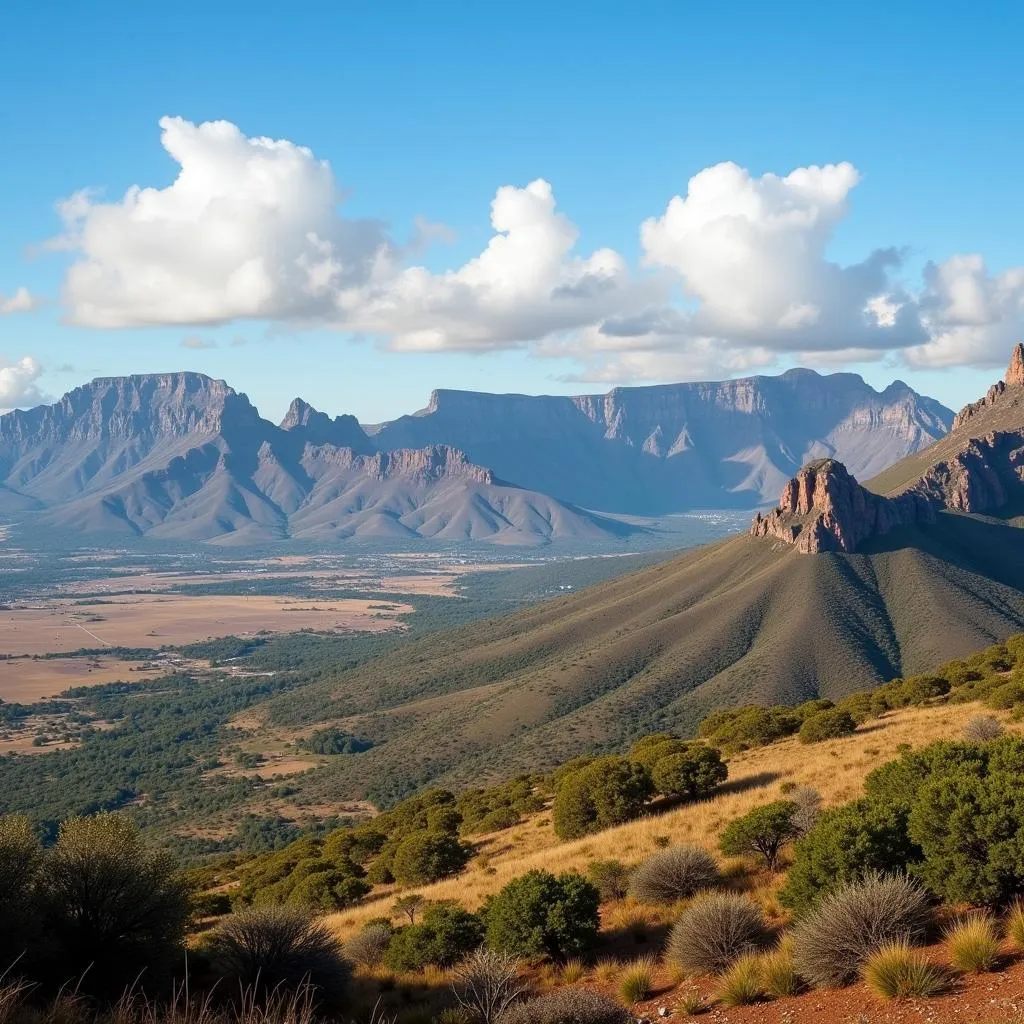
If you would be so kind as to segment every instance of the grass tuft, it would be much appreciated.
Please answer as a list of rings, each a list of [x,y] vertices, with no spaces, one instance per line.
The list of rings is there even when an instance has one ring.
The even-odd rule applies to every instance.
[[[562,983],[571,985],[582,981],[586,975],[587,969],[584,963],[579,958],[570,958],[563,965],[560,973]]]
[[[795,967],[791,940],[784,939],[776,949],[762,955],[761,960],[761,980],[765,993],[772,998],[784,998],[798,994],[801,987],[800,979]]]
[[[1024,950],[1024,902],[1016,901],[1009,909],[1005,923],[1005,936],[1020,950]]]
[[[978,915],[959,922],[948,930],[945,936],[953,966],[962,973],[984,973],[994,970],[999,960],[1000,942],[993,920],[987,915]]]
[[[911,947],[906,941],[897,941],[883,946],[868,957],[863,966],[862,975],[865,982],[874,993],[885,999],[906,998],[926,998],[940,994],[946,988],[946,979],[941,969],[930,963],[925,953]]]
[[[654,961],[648,958],[641,958],[626,967],[621,976],[619,983],[619,995],[622,1001],[630,1005],[637,1003],[649,998],[653,989]]]
[[[718,997],[722,1004],[728,1007],[743,1006],[763,1000],[765,994],[762,981],[761,958],[755,954],[747,954],[737,959],[722,977],[718,991]]]
[[[702,994],[694,990],[690,990],[683,994],[677,1005],[678,1010],[685,1016],[697,1016],[705,1013],[711,1008]]]

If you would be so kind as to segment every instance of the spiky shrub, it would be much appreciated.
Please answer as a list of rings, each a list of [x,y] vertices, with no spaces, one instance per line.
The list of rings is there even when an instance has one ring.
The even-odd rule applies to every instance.
[[[318,1000],[336,1006],[343,1000],[351,973],[350,966],[343,956],[340,944],[328,927],[301,908],[289,905],[251,907],[230,917],[215,931],[210,943],[213,971],[220,980],[219,990],[229,997],[248,991],[260,994],[298,992],[304,985],[314,991]]]
[[[859,882],[847,885],[824,897],[818,907],[797,924],[793,932],[793,957],[798,974],[813,985],[825,987],[847,984],[855,980],[863,963],[881,947],[896,942],[918,942],[923,938],[931,913],[927,896],[919,885],[904,875],[871,874]]]
[[[688,845],[680,845],[654,853],[635,870],[630,882],[630,892],[638,901],[650,903],[673,903],[714,885],[719,881],[719,872],[714,858],[704,848]]]
[[[630,1017],[626,1009],[608,997],[592,989],[576,988],[565,988],[515,1005],[503,1015],[501,1024],[628,1024]]]
[[[730,893],[708,893],[699,896],[684,910],[670,932],[665,954],[668,963],[693,973],[721,973],[734,961],[745,954],[753,952],[764,939],[766,924],[762,911],[744,896]]]
[[[624,969],[619,981],[619,995],[623,1002],[630,1005],[640,1002],[648,998],[652,992],[655,964],[650,958],[643,958],[635,961]]]
[[[1004,732],[1004,727],[994,716],[986,715],[979,715],[971,718],[965,725],[963,729],[963,738],[969,742],[978,743],[985,743],[999,738]]]
[[[373,968],[381,964],[390,944],[394,930],[384,923],[372,923],[349,939],[344,948],[346,958],[360,967]]]
[[[822,805],[822,797],[819,791],[813,787],[805,785],[795,785],[786,795],[788,800],[795,805],[792,821],[794,834],[798,838],[808,833],[814,826],[821,815]]]
[[[926,955],[903,940],[884,945],[871,954],[863,964],[862,973],[865,982],[872,991],[884,998],[926,998],[939,994],[946,986],[946,979],[941,969],[930,963]]]
[[[795,995],[800,991],[801,986],[794,962],[792,942],[787,937],[773,950],[762,955],[760,963],[762,985],[766,994],[773,998],[783,998]]]
[[[945,937],[951,961],[956,969],[964,973],[982,973],[994,970],[999,960],[1000,944],[994,921],[987,915],[977,915],[957,923],[947,931]]]
[[[1007,914],[1005,922],[1005,936],[1020,950],[1024,950],[1024,902],[1018,900],[1012,904]]]
[[[586,966],[582,960],[574,957],[569,959],[563,964],[559,973],[562,984],[576,984],[586,976],[587,970]]]
[[[707,1012],[709,1008],[709,1005],[701,993],[694,990],[690,990],[683,994],[678,1003],[678,1008],[681,1013],[686,1016],[697,1016]]]
[[[719,980],[718,999],[727,1007],[747,1005],[762,1000],[765,994],[763,985],[760,958],[755,954],[747,954],[737,959]]]
[[[528,989],[520,977],[520,964],[517,958],[499,951],[479,949],[453,970],[452,988],[459,1004],[473,1020],[486,1024],[495,1024],[512,1007],[522,999]]]

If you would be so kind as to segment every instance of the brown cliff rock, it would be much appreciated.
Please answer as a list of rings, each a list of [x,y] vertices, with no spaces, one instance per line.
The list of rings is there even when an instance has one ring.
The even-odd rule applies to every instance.
[[[798,551],[809,554],[827,551],[854,552],[867,538],[886,534],[895,526],[934,521],[933,505],[922,495],[911,493],[892,499],[873,494],[862,487],[839,461],[827,459],[808,464],[784,487],[778,507],[766,516],[758,514],[750,530],[754,536],[775,538],[796,546]]]
[[[953,421],[951,430],[955,430],[984,410],[996,404],[1007,390],[1024,387],[1024,343],[1018,343],[1015,347],[1004,379],[993,385],[982,399],[969,404],[959,411]]]

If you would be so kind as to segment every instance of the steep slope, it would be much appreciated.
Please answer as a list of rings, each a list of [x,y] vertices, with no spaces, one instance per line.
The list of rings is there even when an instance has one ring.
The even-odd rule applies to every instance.
[[[1011,523],[972,511],[962,497],[982,495],[981,512],[992,511],[992,493],[975,482],[975,466],[961,459],[959,476],[947,467],[980,444],[968,435],[998,412],[1003,426],[1023,425],[1024,347],[1013,356],[1022,368],[1019,385],[1012,371],[993,403],[959,421],[955,452],[940,448],[942,459],[891,498],[867,490],[836,460],[814,460],[786,485],[778,508],[767,517],[757,516],[750,534],[686,553],[678,559],[521,613],[421,641],[382,659],[271,702],[272,720],[294,726],[337,720],[345,730],[375,740],[374,750],[310,776],[311,792],[388,797],[379,779],[393,780],[398,793],[437,777],[452,781],[534,767],[593,749],[616,749],[641,732],[662,729],[688,731],[713,708],[741,703],[794,703],[817,696],[838,697],[970,652],[1024,627],[1024,531]],[[979,480],[1021,488],[1021,440],[991,443],[986,433],[988,460]]]
[[[288,539],[467,540],[511,544],[536,544],[556,540],[595,541],[630,533],[636,529],[499,480],[455,449],[436,446],[378,454],[353,417],[330,418],[296,398],[280,428],[261,418],[245,396],[201,374],[184,373],[99,379],[68,394],[58,404],[0,416],[0,513],[38,513],[37,521],[48,529],[149,536],[175,540],[249,544]]]
[[[822,375],[801,368],[772,378],[763,376],[727,381],[615,389],[607,394],[566,397],[482,394],[473,392],[435,391],[426,410],[367,430],[380,449],[446,444],[464,450],[473,461],[493,467],[497,474],[582,506],[623,513],[656,514],[694,508],[751,508],[775,498],[784,483],[807,460],[830,457],[843,461],[856,477],[870,476],[941,437],[950,427],[952,412],[897,381],[878,393],[855,374]]]

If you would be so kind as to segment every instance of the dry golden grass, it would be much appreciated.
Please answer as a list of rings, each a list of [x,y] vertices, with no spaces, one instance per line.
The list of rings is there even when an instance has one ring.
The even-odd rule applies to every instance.
[[[22,658],[0,660],[0,699],[10,702],[31,703],[53,697],[72,687],[97,685],[124,680],[136,681],[153,677],[163,670],[141,670],[138,662],[128,662],[114,658],[52,658],[41,660]]]
[[[534,868],[558,872],[571,869],[584,870],[589,860],[617,858],[632,866],[658,848],[656,837],[667,835],[672,843],[696,843],[717,852],[718,835],[730,820],[765,802],[783,797],[779,786],[788,781],[815,787],[822,795],[825,807],[843,803],[860,795],[864,778],[872,769],[896,757],[901,743],[918,747],[933,741],[959,736],[964,724],[979,711],[977,703],[913,708],[890,713],[863,726],[855,735],[808,746],[793,738],[730,758],[730,778],[722,793],[708,801],[678,808],[662,815],[641,819],[574,842],[561,842],[555,835],[546,812],[513,828],[482,839],[481,847],[487,854],[487,870],[472,866],[459,877],[416,889],[429,899],[456,899],[473,909],[512,879]],[[357,930],[366,919],[380,915],[394,895],[389,890],[359,906],[330,916],[329,921],[343,938]],[[628,902],[611,909],[612,928],[628,928],[632,920],[654,923],[653,908],[632,908]],[[778,910],[772,904],[772,885],[768,882],[750,894],[771,916]],[[1021,731],[1024,727],[1003,717],[1008,730]]]

